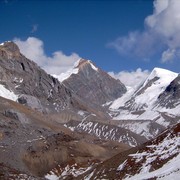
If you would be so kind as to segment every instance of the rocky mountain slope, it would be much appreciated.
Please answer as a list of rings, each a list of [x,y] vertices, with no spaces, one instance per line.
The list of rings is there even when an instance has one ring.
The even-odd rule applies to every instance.
[[[99,162],[104,160],[114,155],[119,152],[129,148],[128,146],[121,143],[105,140],[102,141],[95,137],[88,135],[84,133],[79,133],[73,132],[67,128],[60,124],[56,122],[39,112],[17,103],[0,97],[0,164],[5,167],[7,166],[10,169],[7,172],[1,169],[0,172],[0,177],[8,176],[8,172],[15,168],[14,176],[18,175],[18,171],[19,172],[26,174],[29,176],[39,177],[43,177],[49,171],[57,166],[63,166],[71,162],[83,164],[83,163],[88,165],[88,162]],[[14,172],[11,172],[12,177]]]
[[[63,167],[71,162],[88,165],[88,163],[99,162],[104,160],[114,155],[119,152],[129,148],[129,146],[115,141],[101,139],[84,132],[72,131],[68,128],[64,127],[64,123],[74,119],[80,122],[84,116],[95,117],[94,119],[102,119],[107,120],[108,116],[101,106],[88,103],[65,85],[44,71],[33,62],[25,57],[21,54],[18,47],[12,42],[6,42],[0,45],[0,96],[0,127],[0,164],[2,167],[0,173],[0,177],[9,179],[10,178],[14,178],[14,179],[23,177],[39,179],[52,169],[58,166]],[[83,116],[80,112],[84,112]]]
[[[56,110],[65,108],[70,102],[71,92],[64,85],[59,83],[57,79],[53,78],[40,68],[34,62],[29,60],[21,54],[19,49],[17,45],[12,42],[6,42],[0,46],[0,83],[4,85],[8,89],[18,95],[17,101],[22,104],[29,106],[42,112],[51,111],[55,111]],[[58,103],[58,107],[55,108],[54,103]]]
[[[0,46],[0,69],[1,67],[0,76],[0,83],[2,96],[5,92],[11,94],[11,96],[7,95],[3,97],[16,101],[22,104],[44,113],[51,119],[61,124],[66,123],[67,128],[72,124],[67,122],[75,119],[78,124],[84,119],[93,119],[93,123],[97,122],[102,128],[105,123],[108,126],[107,122],[110,118],[106,107],[102,106],[102,103],[108,102],[109,100],[113,100],[121,96],[126,92],[125,86],[118,80],[113,79],[106,73],[99,68],[98,68],[90,61],[82,59],[77,62],[70,75],[65,77],[62,83],[55,78],[49,75],[33,62],[25,57],[21,54],[17,45],[12,42],[6,42]],[[121,141],[122,137],[125,143],[134,146],[147,140],[145,137],[136,138],[140,136],[128,131],[131,135],[130,138],[126,138],[127,130],[113,126],[114,132],[109,134],[104,138],[102,133],[101,138]],[[75,130],[83,132],[88,132],[79,125]],[[96,132],[99,126],[90,134],[97,136]],[[106,130],[112,129],[110,125]],[[118,131],[119,128],[123,131]]]
[[[20,53],[18,46],[12,42],[6,42],[0,45],[0,84],[3,85],[7,89],[13,92],[18,96],[17,101],[22,104],[24,104],[32,108],[45,113],[56,112],[60,112],[65,109],[82,109],[104,117],[104,118],[109,116],[105,113],[101,113],[102,109],[99,105],[95,107],[89,103],[87,103],[86,100],[81,97],[72,89],[65,84],[60,82],[55,78],[49,75],[32,61],[28,59]],[[126,88],[118,81],[120,85],[113,88],[112,87],[112,91],[119,92],[119,91],[124,92]],[[115,94],[110,97],[114,99],[122,94]]]

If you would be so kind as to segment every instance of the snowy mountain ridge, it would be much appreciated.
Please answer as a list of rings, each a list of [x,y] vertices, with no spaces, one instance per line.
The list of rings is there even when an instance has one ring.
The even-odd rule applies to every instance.
[[[170,115],[173,114],[173,109],[168,109],[159,105],[159,96],[163,93],[173,80],[177,78],[179,74],[163,69],[159,68],[155,68],[152,72],[142,85],[138,89],[134,90],[130,89],[125,95],[118,99],[113,102],[110,107],[110,110],[114,120],[153,120],[162,125],[166,127],[170,124],[164,119],[165,117],[164,113],[168,116],[172,116]],[[174,114],[179,116],[179,112],[175,111],[178,114]],[[169,111],[169,115],[168,114]]]
[[[154,104],[158,97],[165,89],[170,83],[173,80],[178,76],[178,73],[175,73],[171,71],[159,68],[154,68],[150,75],[148,77],[140,88],[133,90],[132,88],[127,91],[127,93],[122,97],[117,100],[116,100],[111,104],[110,109],[115,110],[122,106],[122,103],[125,103],[125,106],[128,106],[128,102],[133,96],[134,100],[134,104],[133,109],[139,109],[143,108],[147,109],[149,106],[149,104],[152,105]],[[148,101],[148,107],[146,104]],[[119,99],[119,104],[118,102]],[[122,100],[123,98],[123,102]]]

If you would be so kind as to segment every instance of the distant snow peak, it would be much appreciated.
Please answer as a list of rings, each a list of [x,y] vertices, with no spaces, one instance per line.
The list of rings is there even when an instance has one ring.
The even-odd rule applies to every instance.
[[[169,70],[164,69],[156,67],[156,68],[153,69],[151,73],[147,79],[150,80],[154,78],[155,77],[157,77],[165,79],[168,77],[174,79],[178,76],[178,73],[173,72]]]
[[[170,110],[157,109],[155,108],[158,102],[158,98],[160,94],[164,92],[167,87],[178,75],[179,74],[165,69],[158,68],[154,68],[150,75],[148,77],[143,84],[134,91],[132,90],[128,90],[126,94],[125,94],[120,98],[114,101],[110,107],[110,111],[114,114],[114,118],[112,119],[118,120],[123,119],[129,120],[136,119],[141,120],[148,119],[155,120],[159,119],[158,123],[163,125],[163,126],[167,127],[167,125],[165,125],[164,121],[161,117],[161,111],[164,115],[163,111],[166,112],[170,112]],[[177,114],[174,108],[172,111]],[[127,109],[122,109],[123,105]],[[133,113],[136,112],[138,113]]]
[[[158,97],[165,89],[178,75],[179,74],[165,69],[158,68],[154,68],[153,70],[142,86],[137,92],[136,90],[136,95],[139,97],[136,97],[136,101],[137,105],[139,103],[144,104],[148,102],[148,103],[152,105],[157,99]]]
[[[91,62],[93,61],[82,59],[83,58],[79,59],[74,63],[74,64],[72,68],[71,68],[67,71],[63,73],[62,73],[59,75],[52,74],[52,76],[56,78],[61,82],[62,82],[67,79],[73,74],[78,74],[79,70],[85,66],[85,65],[89,64],[93,70],[98,71],[98,68]]]

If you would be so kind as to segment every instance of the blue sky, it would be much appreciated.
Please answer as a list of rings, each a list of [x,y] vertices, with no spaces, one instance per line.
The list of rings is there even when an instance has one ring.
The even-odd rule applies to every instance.
[[[91,59],[97,65],[106,71],[112,71],[116,73],[122,71],[135,71],[139,68],[150,71],[156,66],[172,70],[178,72],[180,71],[180,66],[178,66],[179,50],[179,44],[173,40],[180,37],[178,32],[179,28],[178,18],[168,14],[172,13],[179,15],[180,11],[180,5],[178,0],[91,0],[87,1],[79,0],[25,0],[0,0],[0,17],[1,21],[0,34],[0,42],[11,40],[21,43],[22,48],[35,44],[41,52],[41,58],[45,57],[48,62],[39,62],[42,67],[44,64],[49,65],[54,58],[58,61],[59,56],[62,62],[64,57],[69,62],[65,65],[71,65],[70,60],[79,56],[87,59]],[[35,38],[30,42],[26,42],[30,37]],[[163,23],[171,20],[173,24]],[[165,33],[162,28],[170,30]],[[30,54],[26,48],[23,52]],[[53,55],[54,52],[59,52],[60,54]],[[170,2],[174,2],[175,6],[171,5]],[[62,65],[64,62],[55,64]],[[162,22],[162,26],[158,25]],[[175,29],[172,33],[172,29]]]

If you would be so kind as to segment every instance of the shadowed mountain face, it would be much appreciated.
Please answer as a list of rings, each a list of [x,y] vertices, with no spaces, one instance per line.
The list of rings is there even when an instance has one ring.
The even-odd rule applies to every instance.
[[[76,74],[72,74],[70,77],[63,81],[64,84],[68,87],[73,90],[73,92],[79,96],[80,97],[91,103],[101,105],[107,102],[117,99],[117,98],[122,96],[126,91],[126,87],[118,80],[113,79],[112,77],[105,72],[95,66],[91,61],[87,60],[81,59],[75,68],[79,70]]]

